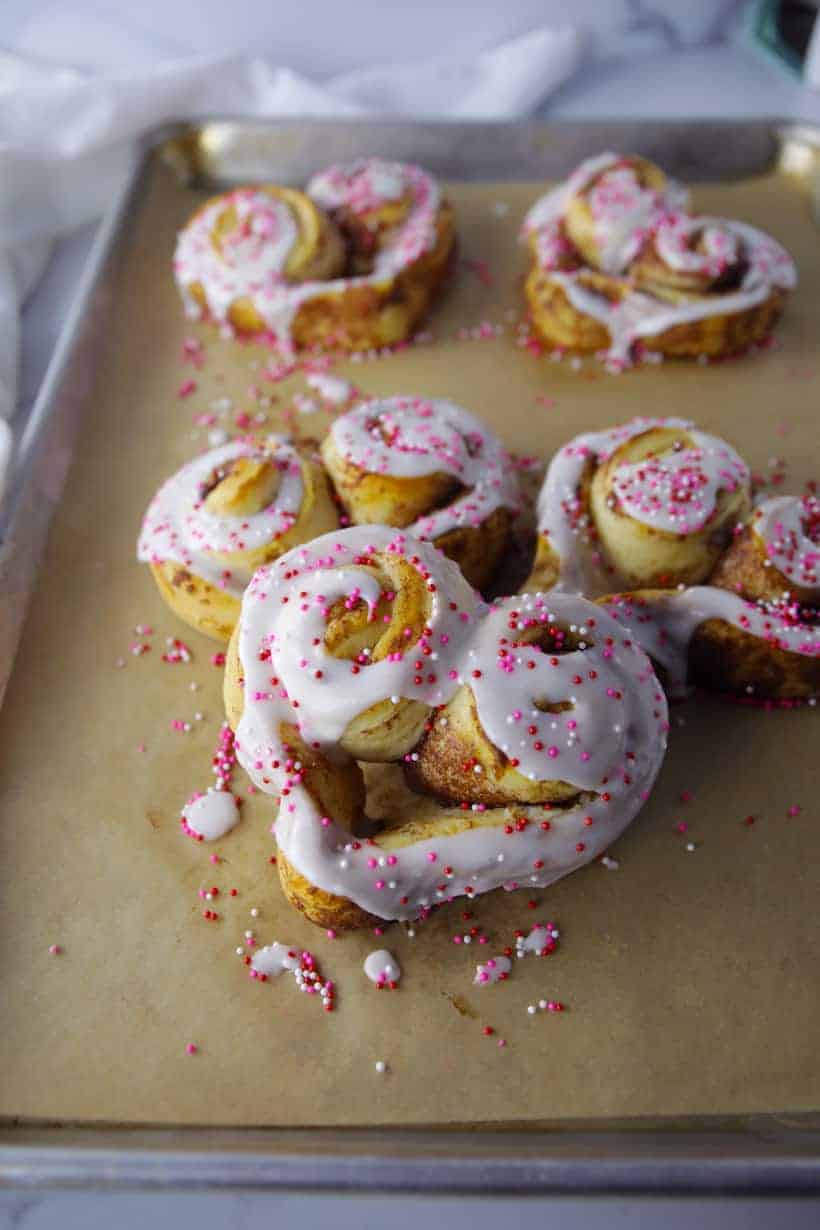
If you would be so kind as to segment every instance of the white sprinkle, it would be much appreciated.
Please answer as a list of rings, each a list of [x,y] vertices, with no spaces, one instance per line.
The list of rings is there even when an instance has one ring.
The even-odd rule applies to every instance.
[[[320,373],[311,373],[306,376],[306,383],[325,400],[335,404],[340,404],[350,399],[354,390],[350,383],[342,378]]]
[[[375,1063],[376,1071],[380,1074],[384,1074],[387,1070],[387,1066],[386,1061],[380,1060]]]

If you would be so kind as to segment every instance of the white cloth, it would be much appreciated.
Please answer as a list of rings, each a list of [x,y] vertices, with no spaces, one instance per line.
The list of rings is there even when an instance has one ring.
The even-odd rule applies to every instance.
[[[577,29],[540,29],[493,50],[443,69],[440,64],[366,70],[320,86],[287,69],[245,56],[200,57],[102,76],[70,68],[53,68],[26,57],[0,54],[0,417],[9,417],[14,408],[19,344],[18,310],[32,282],[36,255],[43,256],[43,242],[98,216],[110,202],[129,165],[133,137],[165,121],[190,116],[225,113],[235,116],[330,115],[335,116],[405,112],[421,100],[428,112],[461,116],[526,114],[576,69],[584,38]]]
[[[116,0],[5,0],[0,9],[0,34],[15,50],[0,51],[0,419],[12,416],[16,399],[20,306],[44,264],[50,241],[99,216],[112,199],[130,163],[135,136],[170,119],[221,113],[249,117],[389,114],[509,119],[532,114],[585,64],[610,64],[659,51],[710,43],[738,13],[738,0],[690,0],[682,16],[674,0],[574,0],[567,25],[565,0],[474,0],[470,7],[418,0],[411,6],[386,6],[382,0],[351,0],[340,21],[337,0],[300,0],[299,4],[260,6],[257,1],[145,0],[120,12]],[[357,69],[370,33],[379,37],[370,45],[386,57],[398,48],[409,58],[435,45],[434,58]],[[302,71],[274,65],[281,48]]]

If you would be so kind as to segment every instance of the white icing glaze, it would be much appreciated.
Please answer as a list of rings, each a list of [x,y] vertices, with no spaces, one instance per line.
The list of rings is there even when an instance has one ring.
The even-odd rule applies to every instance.
[[[241,596],[251,574],[238,563],[228,567],[224,556],[253,550],[272,542],[290,529],[297,518],[304,494],[301,459],[295,449],[281,437],[269,436],[266,453],[272,452],[281,477],[278,490],[272,503],[259,513],[236,516],[218,516],[205,507],[202,490],[217,470],[242,457],[261,457],[263,453],[258,444],[244,440],[235,440],[204,453],[184,466],[161,487],[147,511],[140,534],[137,553],[140,561],[155,563],[171,561],[183,566],[195,575],[237,597]]]
[[[638,602],[622,597],[605,604],[606,610],[635,637],[650,657],[667,671],[667,692],[673,699],[687,694],[688,646],[696,629],[706,620],[719,619],[782,650],[808,657],[820,656],[820,629],[795,621],[793,609],[747,601],[727,590],[711,586],[697,586],[666,593],[656,592]]]
[[[671,328],[717,315],[740,313],[766,301],[775,289],[790,289],[797,283],[795,265],[782,245],[753,226],[734,220],[684,215],[686,192],[671,180],[662,194],[640,188],[628,167],[618,165],[617,155],[607,154],[582,164],[567,181],[538,200],[524,220],[523,234],[534,241],[537,262],[565,292],[573,307],[602,324],[611,336],[607,358],[618,366],[628,361],[636,341],[656,336]],[[738,261],[743,269],[740,285],[734,290],[710,292],[672,303],[629,285],[629,267],[650,238],[654,239],[658,256],[677,272],[702,273],[713,280]],[[605,174],[589,189],[588,203],[594,217],[602,271],[623,280],[617,283],[620,294],[612,299],[583,283],[584,267],[566,234],[563,219],[570,198],[587,189],[590,181],[603,170]]]
[[[364,472],[410,478],[446,473],[468,489],[449,504],[421,517],[408,530],[422,539],[434,539],[460,526],[480,526],[497,507],[518,508],[519,489],[512,465],[499,440],[473,414],[449,401],[411,396],[396,396],[367,401],[334,421],[330,431],[334,445],[347,461]]]
[[[754,532],[761,538],[767,555],[774,567],[792,582],[804,589],[820,595],[820,498],[808,495],[802,498],[785,496],[765,500],[755,510],[752,522]]]
[[[254,952],[251,959],[251,969],[268,977],[276,977],[285,971],[293,972],[300,968],[300,956],[298,950],[290,946],[274,941],[273,943]]]
[[[646,523],[675,534],[690,533],[703,527],[714,512],[718,492],[749,483],[749,470],[743,461],[724,441],[694,429],[692,422],[676,418],[637,418],[613,429],[579,435],[559,450],[550,463],[537,502],[538,532],[545,536],[560,559],[560,576],[553,592],[581,592],[590,597],[602,596],[620,587],[618,577],[597,546],[588,542],[589,518],[578,492],[587,464],[603,465],[619,446],[640,433],[653,428],[682,429],[694,442],[694,448],[666,452],[653,459],[621,465],[616,471],[615,489],[630,515]],[[692,490],[692,499],[668,499],[675,490],[684,495]],[[647,481],[638,481],[643,471]]]
[[[741,282],[740,292],[749,293],[759,286],[793,289],[797,280],[794,262],[784,248],[769,235],[744,222],[719,217],[672,215],[662,220],[655,234],[657,252],[672,270],[699,273],[710,279],[718,278],[734,264],[741,262],[749,264]]]
[[[719,492],[733,492],[748,485],[750,476],[748,467],[731,447],[719,438],[696,431],[691,431],[696,446],[652,456],[638,462],[621,464],[613,474],[613,493],[626,512],[634,519],[668,533],[687,535],[701,530],[715,514]]]
[[[334,404],[341,404],[349,400],[353,393],[353,386],[343,378],[325,373],[308,373],[306,377],[307,384],[325,400]]]
[[[453,690],[444,666],[467,640],[484,606],[455,566],[433,547],[388,527],[362,526],[328,534],[293,550],[255,573],[243,600],[239,645],[245,683],[245,708],[237,736],[241,761],[261,788],[277,792],[268,778],[269,760],[277,758],[278,722],[297,722],[304,739],[334,748],[352,719],[384,698],[410,698],[432,706],[444,703]],[[352,663],[329,654],[324,644],[327,612],[337,599],[361,599],[374,609],[382,592],[375,577],[361,567],[376,552],[418,559],[416,568],[428,585],[434,585],[428,624],[433,633],[419,645],[408,642],[407,652],[398,659],[374,662],[352,675]],[[425,646],[438,656],[432,683],[426,673],[421,684],[416,684],[415,655]],[[271,692],[270,677],[274,673],[281,683]],[[269,660],[259,660],[259,649],[269,650]],[[298,716],[291,709],[292,700],[298,701]]]
[[[499,955],[489,959],[486,963],[477,965],[473,982],[477,985],[491,985],[500,981],[504,981],[509,974],[512,967],[512,961],[505,955]]]
[[[559,930],[551,923],[536,923],[531,929],[528,935],[516,937],[516,957],[521,959],[529,955],[536,955],[543,956],[548,954],[554,949],[559,938]]]
[[[363,970],[368,979],[378,985],[396,983],[400,980],[402,973],[401,967],[396,959],[389,951],[381,949],[371,952],[364,961]]]
[[[741,289],[735,292],[707,295],[673,305],[648,293],[635,290],[626,292],[620,301],[613,303],[604,295],[582,285],[578,280],[578,274],[557,271],[550,274],[553,280],[561,284],[573,306],[603,324],[610,334],[610,343],[606,357],[617,364],[627,362],[635,342],[644,337],[656,336],[677,325],[695,322],[713,315],[727,315],[747,310],[765,301],[774,289],[772,282],[752,281],[751,266]]]
[[[641,187],[634,171],[617,153],[605,153],[583,161],[563,183],[536,202],[526,216],[523,227],[525,235],[535,234],[540,247],[541,235],[548,235],[545,256],[556,239],[556,233],[571,198],[588,191],[588,204],[594,219],[596,242],[599,246],[601,270],[612,275],[621,274],[640,250],[663,211],[685,208],[688,201],[688,191],[675,181],[668,178],[662,192]]]
[[[651,788],[665,752],[667,717],[665,700],[646,655],[605,612],[580,597],[518,597],[504,600],[488,616],[455,567],[431,546],[380,527],[363,527],[327,535],[258,571],[244,596],[238,648],[245,682],[245,704],[237,735],[238,758],[261,789],[281,796],[275,838],[288,861],[312,883],[382,918],[411,918],[438,900],[521,884],[544,886],[597,857],[634,817]],[[331,755],[351,718],[381,699],[406,696],[436,705],[445,703],[463,682],[474,689],[479,719],[489,737],[514,748],[522,771],[541,780],[560,777],[596,794],[577,806],[552,812],[550,824],[530,824],[510,837],[503,826],[520,808],[504,809],[498,824],[470,826],[451,836],[429,838],[392,850],[382,868],[374,855],[378,834],[367,844],[355,842],[333,817],[321,815],[280,735],[281,723],[298,723],[303,737]],[[352,679],[350,662],[333,659],[323,647],[324,612],[335,599],[354,593],[374,606],[379,594],[354,562],[371,547],[416,558],[434,586],[430,633],[398,660],[373,663]],[[514,633],[534,623],[545,627],[556,621],[571,627],[590,647],[552,656],[533,645],[517,645]],[[516,711],[531,725],[534,701],[568,702],[572,710],[534,714],[543,739],[518,733]],[[430,649],[433,678],[414,674],[417,648]],[[454,869],[444,889],[438,886],[444,864]],[[271,690],[271,671],[280,682]]]
[[[179,234],[174,260],[175,275],[189,316],[198,317],[203,312],[190,290],[193,285],[201,286],[211,318],[227,326],[232,305],[246,297],[282,345],[289,344],[291,324],[302,303],[362,285],[383,286],[434,246],[440,195],[435,180],[419,166],[366,159],[344,166],[334,166],[311,179],[306,192],[321,207],[332,211],[345,208],[359,214],[378,208],[382,203],[407,197],[410,203],[406,218],[387,238],[376,254],[371,274],[327,281],[289,282],[284,268],[297,237],[295,220],[288,206],[255,189],[242,188],[217,199],[195,216]],[[242,219],[236,239],[217,247],[213,240],[214,227],[225,209],[233,205]],[[262,233],[254,229],[260,217]]]
[[[729,267],[737,261],[739,254],[739,233],[737,229],[727,229],[724,220],[700,216],[672,215],[659,223],[654,236],[655,247],[659,257],[670,269],[681,272],[700,274],[712,279],[718,278]]]
[[[209,788],[207,792],[194,799],[183,808],[182,815],[192,833],[206,841],[216,840],[224,836],[236,826],[240,818],[239,809],[231,791]]]

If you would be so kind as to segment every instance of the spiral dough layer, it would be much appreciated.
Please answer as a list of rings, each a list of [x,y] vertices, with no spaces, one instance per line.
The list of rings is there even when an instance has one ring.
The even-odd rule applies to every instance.
[[[581,597],[515,597],[489,609],[479,602],[454,566],[428,544],[384,528],[363,527],[330,534],[258,571],[246,593],[235,641],[244,696],[226,679],[227,708],[236,721],[238,756],[260,789],[281,796],[276,839],[290,866],[309,883],[382,919],[412,918],[438,901],[504,886],[546,885],[596,857],[628,824],[647,797],[664,756],[667,725],[666,702],[647,657],[606,613]],[[322,795],[293,749],[300,745],[344,775],[351,764],[340,749],[364,713],[386,706],[421,705],[425,719],[387,752],[378,740],[373,757],[420,765],[424,758],[412,750],[447,720],[447,707],[464,688],[472,695],[482,736],[524,781],[564,783],[569,805],[517,806],[489,806],[471,799],[476,774],[469,770],[459,805],[446,805],[418,794],[415,818],[360,842],[353,837],[348,818],[322,810]],[[347,611],[383,624],[391,647],[338,656]],[[371,757],[366,736],[355,753],[360,760]]]

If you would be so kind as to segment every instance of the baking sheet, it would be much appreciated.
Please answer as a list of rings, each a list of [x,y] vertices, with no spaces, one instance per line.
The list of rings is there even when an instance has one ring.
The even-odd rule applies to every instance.
[[[194,788],[205,788],[221,713],[213,644],[184,630],[165,609],[132,549],[142,512],[159,480],[207,442],[207,428],[193,424],[217,397],[231,397],[235,411],[259,412],[252,385],[277,398],[268,415],[273,428],[303,379],[270,384],[259,375],[266,351],[232,345],[184,321],[168,270],[175,230],[199,198],[155,163],[107,310],[105,353],[87,397],[86,430],[53,531],[2,717],[0,865],[3,878],[0,1029],[9,1058],[0,1077],[0,1113],[9,1116],[115,1122],[267,1125],[550,1121],[573,1118],[800,1111],[818,1108],[816,849],[809,744],[817,728],[809,711],[771,713],[701,698],[676,710],[671,750],[654,797],[613,852],[619,870],[594,865],[543,893],[494,894],[475,903],[466,923],[461,902],[443,909],[410,939],[400,927],[331,941],[286,906],[271,864],[270,802],[256,797],[246,803],[240,828],[215,847],[193,845],[178,833],[178,808]],[[818,244],[804,197],[774,178],[697,191],[698,206],[764,225],[791,247],[803,276],[773,351],[708,368],[674,365],[611,378],[597,366],[539,361],[513,343],[523,259],[514,241],[519,219],[541,186],[452,185],[466,261],[487,260],[493,286],[465,264],[430,325],[435,340],[390,358],[336,366],[366,393],[414,392],[451,396],[483,415],[514,450],[547,458],[569,435],[644,412],[693,414],[704,427],[727,435],[764,474],[775,456],[786,460],[789,491],[811,477],[817,385]],[[287,981],[253,985],[234,950],[252,926],[260,938],[310,946],[339,988],[338,1011],[329,1017]],[[506,986],[473,988],[474,963],[511,942],[513,931],[548,917],[559,921],[563,942],[554,957],[520,963]],[[376,993],[360,971],[365,953],[386,943],[406,973],[396,993]],[[178,635],[195,651],[192,664],[161,664],[165,637]],[[179,365],[182,339],[200,336],[207,356],[201,371]],[[486,322],[507,327],[504,337],[460,341],[457,332]],[[218,922],[203,921],[199,888],[219,886]],[[451,938],[477,925],[492,938],[488,947],[455,945]],[[564,1014],[526,1013],[540,997],[563,1001]],[[327,419],[312,414],[293,420],[305,434],[319,435]],[[129,646],[142,640],[153,649],[135,658]],[[176,392],[191,377],[198,388],[183,399]],[[190,733],[172,731],[173,719],[191,722]]]

